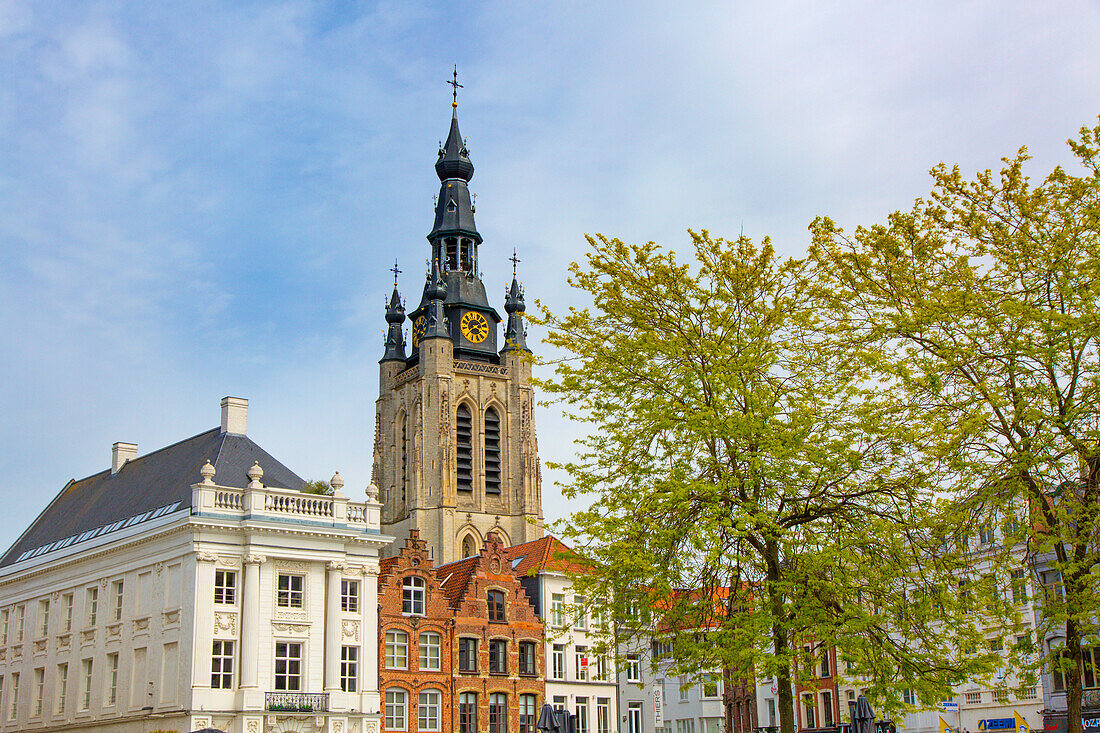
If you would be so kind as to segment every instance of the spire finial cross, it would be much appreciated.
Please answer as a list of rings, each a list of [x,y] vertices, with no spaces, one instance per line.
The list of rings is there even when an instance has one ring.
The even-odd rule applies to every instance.
[[[514,247],[512,257],[508,259],[513,263],[513,278],[516,274],[516,267],[521,260],[517,256],[516,250]]]
[[[453,98],[452,107],[457,109],[457,89],[463,87],[463,85],[457,82],[457,63],[455,63],[453,74],[453,79],[445,82],[452,86],[452,94]]]
[[[395,257],[394,266],[388,270],[394,273],[394,278],[395,288],[397,287],[398,281],[398,276],[402,271],[398,269],[398,261]]]

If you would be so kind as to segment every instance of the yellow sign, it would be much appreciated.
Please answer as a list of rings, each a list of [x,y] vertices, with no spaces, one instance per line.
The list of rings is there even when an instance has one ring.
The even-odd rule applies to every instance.
[[[1014,709],[1014,716],[1016,729],[1016,733],[1030,733],[1030,729],[1028,724],[1024,718],[1016,711]]]
[[[956,733],[958,732],[946,723],[942,716],[939,716],[940,729],[940,733]]]

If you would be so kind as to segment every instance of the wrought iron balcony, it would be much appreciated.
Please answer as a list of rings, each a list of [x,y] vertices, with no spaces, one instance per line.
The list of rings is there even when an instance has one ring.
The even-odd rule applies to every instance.
[[[273,712],[328,712],[329,693],[274,692],[266,692],[265,697],[265,710]]]

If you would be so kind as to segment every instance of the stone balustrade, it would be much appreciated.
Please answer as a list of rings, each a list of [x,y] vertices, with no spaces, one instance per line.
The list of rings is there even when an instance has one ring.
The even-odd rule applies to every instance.
[[[225,487],[203,482],[192,486],[192,512],[196,514],[238,518],[305,521],[336,526],[358,527],[364,530],[380,530],[380,503],[369,498],[364,502],[353,502],[341,495],[333,496],[307,494],[294,490],[263,486],[244,488]]]

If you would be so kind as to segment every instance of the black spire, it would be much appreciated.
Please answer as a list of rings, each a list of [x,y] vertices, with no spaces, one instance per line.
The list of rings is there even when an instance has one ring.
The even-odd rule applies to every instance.
[[[402,326],[405,319],[405,310],[397,287],[397,274],[401,271],[398,271],[396,259],[393,270],[395,277],[395,282],[393,292],[386,313],[386,321],[390,324],[388,330],[385,353],[381,361],[406,360],[405,344]]]
[[[512,259],[513,265],[513,279],[505,303],[505,309],[508,314],[508,320],[505,335],[505,346],[501,351],[502,353],[514,350],[530,351],[526,344],[526,329],[522,319],[525,312],[524,293],[516,277],[515,265],[519,262],[514,250]]]
[[[450,338],[449,328],[443,307],[447,292],[447,285],[440,272],[438,259],[433,259],[432,268],[428,276],[424,294],[428,301],[427,321],[421,341],[435,337]]]

